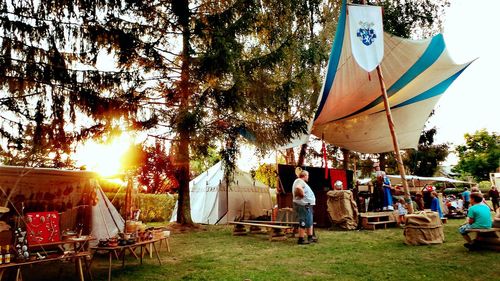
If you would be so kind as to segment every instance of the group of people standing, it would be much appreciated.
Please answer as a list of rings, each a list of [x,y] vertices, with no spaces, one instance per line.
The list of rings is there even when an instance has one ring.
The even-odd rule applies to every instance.
[[[318,238],[314,235],[313,224],[313,208],[316,204],[316,199],[313,191],[307,183],[309,179],[309,172],[298,168],[296,169],[297,178],[293,183],[292,189],[293,195],[293,206],[298,218],[299,225],[298,232],[298,244],[304,245],[317,242]],[[471,192],[466,188],[462,194],[464,210],[467,210],[467,222],[461,226],[459,230],[466,242],[464,246],[470,249],[474,247],[474,242],[467,233],[467,230],[473,228],[491,228],[493,221],[490,214],[491,209],[486,203],[482,194],[476,186]],[[376,180],[374,191],[374,204],[375,210],[394,210],[390,182],[385,173],[380,170],[380,165],[374,165]],[[440,201],[436,190],[429,190],[432,199],[431,204],[431,210],[438,212],[441,219],[444,216],[440,206]],[[499,204],[499,192],[494,184],[488,194],[492,202],[493,209],[500,213]],[[400,219],[400,223],[404,221],[404,217],[407,212],[404,200],[399,200],[396,204]],[[418,202],[415,202],[415,207],[418,207]]]
[[[389,210],[390,211],[394,210],[393,203],[391,188],[391,183],[385,172],[381,170],[379,164],[375,163],[373,167],[375,171],[375,177],[376,177],[374,185],[372,201],[372,207],[374,211],[385,211]]]

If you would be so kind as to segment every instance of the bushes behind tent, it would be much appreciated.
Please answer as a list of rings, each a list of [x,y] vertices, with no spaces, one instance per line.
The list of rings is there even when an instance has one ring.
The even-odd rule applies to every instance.
[[[177,199],[177,195],[165,194],[146,194],[140,193],[135,196],[133,205],[139,206],[141,212],[139,218],[139,220],[145,223],[150,222],[167,222],[169,221]],[[125,192],[115,193],[106,192],[106,195],[123,217],[125,216]]]
[[[458,185],[454,188],[448,188],[444,189],[444,194],[447,195],[448,195],[452,194],[457,196],[463,192],[465,187],[467,187],[469,190],[470,192],[471,188],[469,184],[456,184]],[[478,184],[480,191],[484,194],[488,194],[488,193],[491,188],[491,183],[488,181],[482,181]]]
[[[479,187],[479,188],[483,194],[488,194],[489,190],[490,190],[492,185],[490,181],[482,181],[478,183]]]

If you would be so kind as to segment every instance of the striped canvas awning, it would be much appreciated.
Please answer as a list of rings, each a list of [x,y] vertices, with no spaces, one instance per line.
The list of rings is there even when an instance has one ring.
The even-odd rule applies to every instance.
[[[320,96],[317,112],[312,125],[312,134],[324,139],[328,143],[354,151],[366,153],[380,153],[394,150],[381,94],[381,88],[376,70],[368,73],[359,67],[352,56],[349,33],[348,18],[346,14],[346,4],[344,0],[330,57],[322,92]],[[451,84],[465,69],[471,62],[464,64],[455,64],[447,52],[442,33],[425,40],[404,39],[384,33],[384,57],[381,64],[381,68],[385,81],[395,127],[401,149],[417,147],[420,135],[430,114],[440,97]]]

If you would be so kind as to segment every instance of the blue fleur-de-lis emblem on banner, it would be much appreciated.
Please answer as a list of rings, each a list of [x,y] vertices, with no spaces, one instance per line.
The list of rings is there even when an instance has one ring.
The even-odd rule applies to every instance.
[[[359,37],[363,44],[367,46],[371,45],[375,40],[377,37],[373,28],[374,24],[373,22],[359,22],[359,25],[362,27],[358,29],[357,33],[357,37]]]

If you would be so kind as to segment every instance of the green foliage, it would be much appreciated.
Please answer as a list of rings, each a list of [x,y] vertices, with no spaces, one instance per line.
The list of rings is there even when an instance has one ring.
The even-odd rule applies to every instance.
[[[204,151],[193,152],[193,156],[190,162],[191,174],[191,178],[194,178],[207,170],[221,160],[221,156],[220,156],[219,152],[215,146],[208,146],[203,148]],[[201,147],[199,146],[196,148],[200,149]]]
[[[101,178],[98,180],[101,188],[105,193],[109,194],[113,193],[113,194],[120,191],[124,192],[125,190],[126,184],[121,181],[115,181]]]
[[[317,144],[321,143],[321,145],[312,145],[308,146],[306,155],[306,159],[312,160],[315,159],[316,161],[321,158],[321,164],[323,168],[325,164],[324,161],[324,150],[326,148],[326,157],[329,164],[329,168],[341,168],[343,164],[341,158],[342,160],[342,155],[341,148],[327,143],[324,143],[324,149],[323,150],[323,141],[319,139],[312,140]],[[319,147],[320,149],[319,151],[314,147]]]
[[[180,207],[188,223],[189,209],[184,207],[189,198],[189,163],[194,153],[201,153],[219,142],[225,142],[221,157],[231,172],[239,142],[250,141],[263,150],[280,146],[307,130],[307,122],[313,114],[321,87],[320,75],[327,63],[334,28],[337,20],[340,0],[326,1],[268,1],[246,0],[224,1],[199,1],[195,5],[188,1],[131,1],[127,0],[105,1],[63,1],[43,0],[34,2],[2,0],[0,4],[0,86],[3,90],[0,102],[1,116],[0,136],[11,147],[42,146],[49,139],[49,149],[42,152],[60,155],[71,151],[77,141],[109,134],[118,128],[147,131],[148,136],[171,141],[173,148],[170,153],[174,175],[179,183]],[[113,70],[99,70],[102,54],[115,65]],[[33,143],[26,142],[24,137],[29,127],[33,128]],[[161,179],[150,181],[160,190]],[[162,175],[163,171],[149,171],[150,175]],[[416,6],[431,5],[426,0]]]
[[[481,181],[478,183],[480,191],[484,194],[488,194],[488,193],[491,188],[491,183],[488,179],[488,181]]]
[[[143,146],[138,149],[138,161],[139,165],[138,180],[140,184],[146,188],[146,192],[155,194],[160,193],[172,192],[178,188],[178,182],[173,176],[173,169],[170,157],[165,150],[163,143],[157,140],[153,146]]]
[[[168,194],[146,194],[140,193],[135,195],[134,196],[134,204],[139,207],[141,211],[139,219],[144,222],[162,222],[170,220],[177,198],[178,197]],[[106,194],[113,204],[117,209],[122,216],[125,217],[124,211],[125,205],[125,193],[122,192],[118,193],[110,192],[106,192]]]
[[[375,2],[383,7],[384,15],[384,30],[394,35],[406,38],[413,37],[421,38],[424,37],[428,37],[440,31],[442,26],[444,9],[449,5],[449,0],[438,1],[432,0],[419,0],[415,1],[395,0],[384,0]]]
[[[374,162],[370,157],[366,156],[362,156],[362,154],[359,154],[355,153],[357,154],[353,154],[359,156],[356,158],[356,168],[361,174],[360,178],[365,178],[372,177],[374,171],[373,166]]]
[[[442,17],[444,10],[449,4],[449,0],[443,0],[439,1],[431,0],[415,0],[411,1],[399,0],[354,0],[353,3],[357,3],[359,4],[365,2],[370,5],[377,5],[383,7],[384,30],[394,35],[405,38],[414,37],[422,38],[423,37],[428,37],[433,34],[440,31],[443,23],[443,17]]]
[[[419,141],[418,149],[416,150],[412,149],[405,151],[403,161],[408,172],[413,175],[430,177],[434,176],[440,163],[445,160],[448,155],[448,145],[444,144],[434,145],[434,137],[437,131],[435,127],[431,129],[422,131]]]
[[[459,160],[458,164],[454,167],[453,171],[458,172],[464,175],[469,174],[473,176],[477,181],[484,180],[489,180],[489,173],[494,172],[500,165],[500,136],[494,132],[490,134],[486,129],[476,131],[473,135],[468,133],[464,135],[465,140],[465,144],[456,147],[456,151],[458,154]]]
[[[73,167],[74,161],[67,155],[67,151],[56,149],[53,148],[58,144],[53,143],[51,138],[36,137],[37,131],[36,133],[33,125],[27,125],[22,139],[18,139],[13,142],[8,143],[7,149],[0,148],[0,162],[6,165],[18,166],[37,167],[56,168]]]
[[[265,184],[270,188],[276,188],[278,185],[278,177],[275,164],[260,164],[256,171],[253,170],[251,171],[252,175],[256,179]]]
[[[97,14],[105,16],[106,1],[100,1],[88,6],[82,2],[64,1],[42,1],[30,2],[4,0],[0,1],[0,43],[2,47],[0,54],[0,108],[1,114],[0,137],[7,147],[17,151],[16,157],[29,166],[61,167],[72,166],[71,161],[67,161],[61,156],[70,154],[77,142],[87,138],[108,135],[120,126],[119,118],[131,129],[145,129],[156,123],[153,112],[146,113],[138,105],[143,90],[135,90],[143,83],[138,81],[139,75],[130,71],[100,71],[95,67],[100,51],[106,52],[106,50],[97,48],[96,44],[105,42],[97,38],[109,36],[118,40],[123,39],[118,31],[99,35]],[[9,163],[19,165],[19,161]],[[120,3],[112,1],[116,6]],[[114,6],[109,8],[116,11]]]

